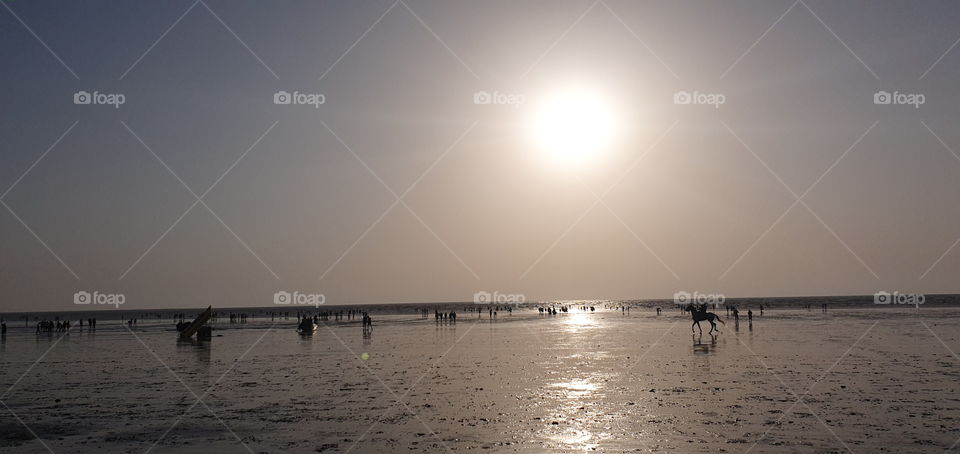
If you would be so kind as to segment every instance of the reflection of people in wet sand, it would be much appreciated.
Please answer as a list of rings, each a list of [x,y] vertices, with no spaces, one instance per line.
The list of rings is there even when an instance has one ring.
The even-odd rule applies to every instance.
[[[705,304],[698,307],[691,303],[686,308],[691,315],[693,322],[691,329],[693,332],[693,326],[696,326],[702,334],[702,329],[699,323],[701,321],[708,321],[711,325],[710,333],[717,329],[714,320],[719,321],[724,324],[726,324],[717,315],[711,312],[707,312],[707,307]]]
[[[717,344],[717,337],[713,333],[709,333],[710,337],[710,341],[708,345],[704,343],[702,337],[702,331],[699,333],[692,333],[693,339],[693,345],[694,353],[709,353],[711,347],[715,347]]]

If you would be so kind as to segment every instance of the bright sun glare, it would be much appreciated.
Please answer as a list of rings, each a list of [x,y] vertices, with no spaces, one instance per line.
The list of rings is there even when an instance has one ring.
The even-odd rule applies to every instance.
[[[583,89],[568,90],[559,91],[547,96],[544,102],[539,105],[534,118],[534,134],[537,145],[552,158],[568,162],[580,162],[595,155],[600,151],[608,147],[613,139],[617,128],[616,116],[612,104],[599,93]]]

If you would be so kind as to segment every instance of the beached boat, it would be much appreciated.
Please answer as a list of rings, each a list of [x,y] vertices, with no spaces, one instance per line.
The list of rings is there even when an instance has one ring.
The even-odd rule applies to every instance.
[[[212,316],[212,306],[208,306],[208,308],[200,314],[198,316],[189,326],[179,325],[178,326],[179,335],[181,339],[188,339],[198,332]]]

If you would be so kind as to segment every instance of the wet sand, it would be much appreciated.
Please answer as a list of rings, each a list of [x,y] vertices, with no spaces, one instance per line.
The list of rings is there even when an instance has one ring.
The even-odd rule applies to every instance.
[[[717,336],[691,334],[689,318],[671,310],[658,317],[650,310],[583,312],[542,316],[531,310],[500,315],[497,321],[462,312],[456,325],[439,325],[412,315],[375,316],[374,334],[365,340],[359,325],[330,322],[311,338],[294,333],[295,321],[258,322],[220,332],[207,343],[178,343],[170,325],[142,325],[132,334],[115,326],[93,333],[74,331],[58,342],[56,335],[10,334],[0,346],[0,384],[9,391],[0,399],[11,409],[0,414],[0,452],[304,452],[942,452],[960,440],[960,359],[949,350],[960,351],[960,309],[865,308],[829,311],[774,310],[748,324],[744,313],[738,327],[719,310],[726,323]]]

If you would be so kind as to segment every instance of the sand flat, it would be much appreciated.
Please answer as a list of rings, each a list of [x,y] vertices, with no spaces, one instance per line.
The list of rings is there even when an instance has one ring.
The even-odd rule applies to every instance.
[[[49,452],[30,431],[56,452],[287,452],[943,452],[960,440],[959,359],[949,350],[960,350],[959,309],[868,308],[829,311],[774,310],[749,325],[743,316],[738,327],[728,318],[717,336],[690,334],[690,319],[674,311],[656,317],[651,310],[580,312],[547,316],[524,310],[496,319],[462,313],[457,325],[439,324],[410,315],[379,316],[372,337],[363,338],[359,325],[331,322],[312,338],[296,335],[293,321],[251,323],[241,329],[222,330],[210,343],[178,343],[167,325],[140,326],[135,336],[123,329],[74,332],[53,346],[56,337],[10,334],[2,345],[4,390],[23,376],[2,400],[30,428],[29,432],[9,411],[0,418],[3,452]],[[44,351],[43,361],[23,375]]]

